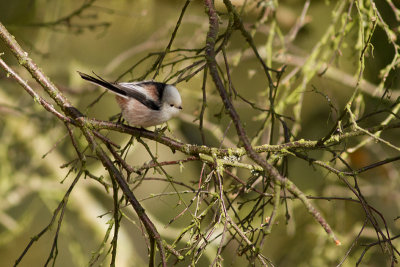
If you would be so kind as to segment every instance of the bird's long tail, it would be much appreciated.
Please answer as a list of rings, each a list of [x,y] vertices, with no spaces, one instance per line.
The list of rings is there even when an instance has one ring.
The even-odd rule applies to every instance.
[[[112,83],[109,82],[96,75],[97,77],[97,78],[81,72],[79,71],[77,71],[81,78],[88,81],[101,86],[112,91],[117,94],[122,96],[126,98],[127,94],[124,90],[122,90]]]
[[[155,110],[160,110],[160,104],[156,103],[153,99],[148,99],[146,95],[143,93],[130,87],[125,90],[122,88],[117,84],[111,83],[107,81],[96,75],[98,77],[97,78],[84,73],[78,71],[79,74],[82,78],[83,79],[106,88],[120,96],[125,98],[128,99],[132,98],[138,101],[150,109]]]

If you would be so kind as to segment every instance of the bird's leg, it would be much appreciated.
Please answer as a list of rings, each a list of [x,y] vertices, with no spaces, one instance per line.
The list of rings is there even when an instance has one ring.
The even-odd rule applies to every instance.
[[[168,128],[168,126],[165,126],[161,128],[158,128],[156,125],[155,128],[154,132],[158,135],[160,134],[160,135],[164,134],[164,133]]]

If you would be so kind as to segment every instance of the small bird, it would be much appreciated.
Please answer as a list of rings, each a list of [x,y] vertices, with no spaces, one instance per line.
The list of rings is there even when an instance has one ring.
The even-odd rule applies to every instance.
[[[78,71],[79,75],[85,80],[101,86],[111,91],[116,94],[116,99],[121,109],[123,116],[128,123],[134,126],[138,126],[144,128],[161,124],[169,120],[173,117],[177,116],[182,108],[182,102],[181,97],[176,87],[172,85],[153,81],[129,82],[111,83],[96,75],[97,78]]]

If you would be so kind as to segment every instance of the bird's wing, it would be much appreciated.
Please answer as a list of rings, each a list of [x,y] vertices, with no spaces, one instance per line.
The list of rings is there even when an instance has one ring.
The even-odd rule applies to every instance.
[[[160,103],[163,96],[164,90],[167,84],[153,81],[139,81],[141,82],[125,83],[119,83],[119,85],[124,86],[128,88],[132,88],[134,90],[138,88],[136,87],[140,87],[140,91],[145,93],[149,98],[154,100],[156,102]]]
[[[97,78],[84,73],[78,71],[78,73],[81,77],[83,79],[93,83],[101,86],[125,98],[133,98],[149,108],[155,110],[160,110],[160,104],[153,100],[148,97],[145,93],[141,92],[141,88],[139,87],[138,83],[111,83],[105,80],[98,76]]]

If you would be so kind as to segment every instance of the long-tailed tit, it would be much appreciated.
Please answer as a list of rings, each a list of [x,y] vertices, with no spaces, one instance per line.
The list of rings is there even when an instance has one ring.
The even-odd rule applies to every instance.
[[[163,83],[150,81],[113,83],[107,81],[99,77],[95,77],[82,73],[78,71],[79,75],[85,80],[101,86],[111,91],[116,94],[116,99],[121,109],[123,116],[128,123],[135,126],[144,127],[148,127],[161,124],[178,115],[179,112],[182,108],[182,102],[180,94],[175,86]]]

